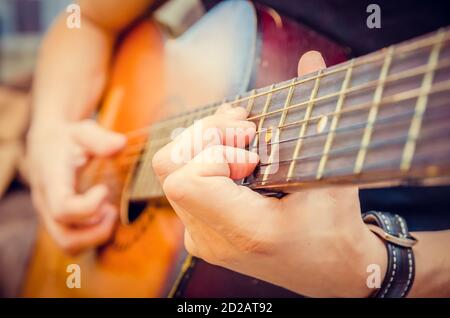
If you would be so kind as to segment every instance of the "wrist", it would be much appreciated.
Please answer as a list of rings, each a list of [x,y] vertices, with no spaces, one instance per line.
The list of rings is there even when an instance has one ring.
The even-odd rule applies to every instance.
[[[42,120],[36,120],[32,119],[28,132],[28,139],[33,138],[33,139],[43,137],[47,137],[52,134],[55,134],[56,132],[61,133],[64,131],[68,124],[68,122],[61,120],[52,119]]]
[[[371,296],[375,292],[375,288],[379,288],[383,282],[385,278],[388,265],[388,254],[386,244],[386,242],[384,241],[374,233],[367,229],[367,234],[368,238],[367,245],[368,247],[365,254],[364,254],[362,266],[365,272],[364,277],[364,288],[362,291],[362,296],[367,297]]]
[[[40,142],[45,141],[51,140],[57,136],[59,137],[67,135],[68,129],[70,122],[64,119],[50,118],[46,118],[48,119],[42,120],[33,119],[30,124],[26,137],[26,141],[27,145],[39,144]]]
[[[377,285],[382,283],[386,274],[388,258],[385,243],[377,236],[365,227],[363,232],[357,242],[354,242],[354,252],[348,257],[353,257],[353,265],[349,272],[348,283],[342,289],[342,297],[369,297],[375,290],[373,284]]]

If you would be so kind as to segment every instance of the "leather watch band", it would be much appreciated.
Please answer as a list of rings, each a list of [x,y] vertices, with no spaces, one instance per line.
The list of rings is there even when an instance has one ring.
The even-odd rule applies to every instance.
[[[385,277],[381,287],[371,296],[379,298],[397,298],[406,297],[414,281],[415,269],[414,255],[411,247],[418,241],[409,235],[406,221],[398,215],[385,212],[371,211],[362,215],[364,221],[374,233],[381,237],[385,241],[388,255],[388,263]]]

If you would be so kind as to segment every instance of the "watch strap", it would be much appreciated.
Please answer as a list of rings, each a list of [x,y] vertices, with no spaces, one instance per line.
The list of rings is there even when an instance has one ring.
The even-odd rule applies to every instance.
[[[414,280],[415,268],[414,256],[412,246],[418,241],[410,235],[406,222],[401,216],[386,212],[370,211],[362,215],[364,221],[375,234],[385,241],[388,255],[388,263],[385,277],[380,287],[372,296],[379,298],[399,298],[406,297],[411,288]]]

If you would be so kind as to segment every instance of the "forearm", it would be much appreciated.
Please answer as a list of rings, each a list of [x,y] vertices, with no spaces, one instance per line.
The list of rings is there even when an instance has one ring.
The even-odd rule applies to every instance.
[[[114,32],[105,30],[87,19],[82,19],[82,27],[78,29],[70,29],[66,27],[65,15],[61,15],[56,21],[46,36],[41,49],[35,75],[33,91],[33,123],[45,127],[49,123],[64,120],[76,120],[87,116],[91,114],[96,105],[105,85],[112,48],[115,36]]]
[[[429,232],[418,232],[412,233],[419,241],[413,249],[415,254],[416,270],[415,280],[408,297],[450,297],[450,230],[445,231]]]
[[[125,28],[145,10],[154,1],[150,0],[135,0],[131,1],[115,0],[78,0],[81,10],[81,28],[70,28],[66,26],[66,15],[62,14],[56,21],[46,36],[41,49],[35,75],[33,91],[33,123],[40,123],[32,126],[46,127],[48,123],[59,122],[63,120],[76,120],[90,115],[95,108],[103,91],[107,78],[111,55],[116,35]]]

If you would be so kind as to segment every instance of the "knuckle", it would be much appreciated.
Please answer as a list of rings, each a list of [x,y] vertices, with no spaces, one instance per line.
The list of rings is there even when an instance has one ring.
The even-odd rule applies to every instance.
[[[182,200],[185,194],[185,191],[183,186],[183,180],[179,175],[179,173],[175,172],[171,174],[170,174],[165,180],[163,184],[163,190],[167,197],[172,200],[174,201],[178,201]]]
[[[213,133],[221,133],[220,127],[221,127],[223,123],[229,121],[229,119],[225,116],[221,114],[217,114],[215,115],[211,115],[204,118],[199,121],[199,122],[202,126],[202,128],[208,132]]]
[[[61,200],[56,200],[56,199],[50,202],[50,209],[52,217],[54,220],[59,222],[63,221],[66,217],[68,215],[66,215],[64,206]]]
[[[66,196],[62,197],[57,197],[52,201],[51,208],[51,212],[53,219],[59,222],[64,222],[68,217],[72,216],[74,211],[73,208],[74,208],[68,201]]]

